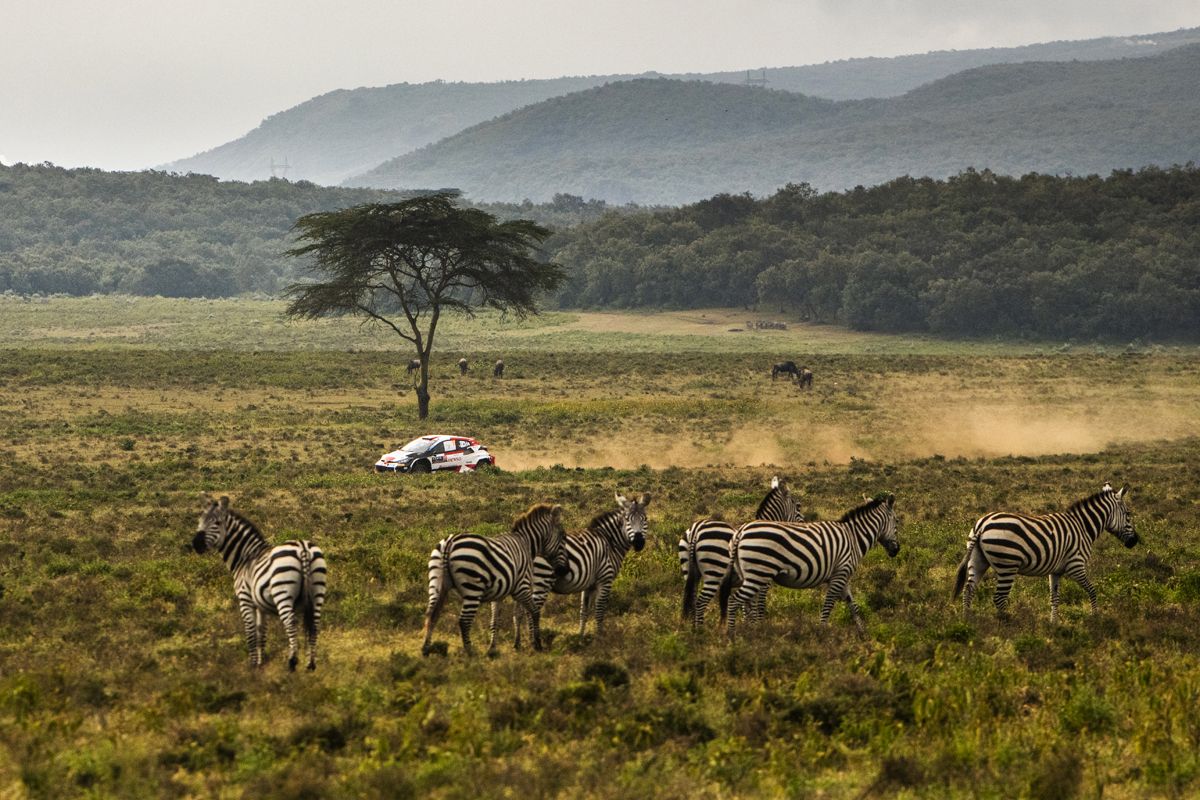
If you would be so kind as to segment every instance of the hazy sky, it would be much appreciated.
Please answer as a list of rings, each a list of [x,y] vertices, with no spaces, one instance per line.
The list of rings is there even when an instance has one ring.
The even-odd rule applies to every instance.
[[[222,144],[254,128],[265,117],[333,89],[438,79],[472,81],[649,71],[698,72],[805,64],[862,56],[882,56],[1163,31],[1200,25],[1200,5],[1194,0],[1001,0],[973,2],[946,0],[669,0],[515,0],[415,2],[375,0],[0,0],[0,161],[134,169],[154,166]]]

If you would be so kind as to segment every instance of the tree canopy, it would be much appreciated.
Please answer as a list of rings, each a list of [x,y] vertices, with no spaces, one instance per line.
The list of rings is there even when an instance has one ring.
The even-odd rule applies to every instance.
[[[315,281],[294,284],[287,289],[289,317],[313,318],[331,315],[355,315],[385,326],[412,345],[421,364],[417,390],[420,418],[428,416],[428,364],[440,316],[444,310],[471,315],[475,309],[487,307],[522,317],[537,312],[539,296],[556,289],[564,278],[561,266],[534,256],[551,231],[532,221],[521,219],[502,222],[483,210],[459,207],[450,194],[432,194],[394,203],[371,203],[340,210],[303,215],[294,225],[299,244],[287,251],[289,256],[312,259]]]

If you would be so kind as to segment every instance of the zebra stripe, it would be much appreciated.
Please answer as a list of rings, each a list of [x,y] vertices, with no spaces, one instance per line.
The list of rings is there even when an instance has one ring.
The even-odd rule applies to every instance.
[[[272,548],[254,524],[229,508],[229,497],[221,497],[219,502],[210,499],[201,514],[193,545],[196,553],[218,550],[234,578],[234,590],[242,619],[251,666],[258,667],[263,663],[266,636],[265,613],[277,614],[285,628],[289,645],[288,669],[294,670],[298,662],[297,612],[302,615],[308,643],[308,670],[316,669],[316,647],[322,609],[325,599],[327,570],[322,550],[307,540],[293,540]]]
[[[721,520],[707,518],[696,521],[678,542],[678,554],[685,582],[683,593],[683,619],[692,619],[694,627],[702,626],[707,606],[718,590],[730,564],[729,545],[735,533],[735,527]],[[755,515],[756,520],[802,522],[805,518],[799,513],[798,505],[783,481],[777,476],[772,479],[771,488],[760,504]],[[756,598],[751,608],[757,616],[765,616],[766,592],[765,588]]]
[[[1088,595],[1092,611],[1097,610],[1097,594],[1087,574],[1087,565],[1097,538],[1104,529],[1111,532],[1129,549],[1139,542],[1125,499],[1128,487],[1115,491],[1106,483],[1101,491],[1074,503],[1066,511],[1040,515],[999,512],[987,514],[976,522],[969,537],[967,551],[958,569],[954,597],[963,592],[964,615],[968,613],[979,580],[990,567],[997,573],[997,585],[993,601],[1002,616],[1006,611],[1010,591],[1017,575],[1048,576],[1051,600],[1051,622],[1057,621],[1060,581],[1064,574],[1081,585]]]
[[[594,614],[597,633],[601,632],[612,587],[629,549],[640,551],[644,548],[647,525],[646,509],[652,499],[648,493],[644,493],[633,501],[620,494],[616,495],[618,509],[597,515],[582,534],[565,536],[564,543],[566,573],[560,576],[555,575],[553,567],[543,558],[535,558],[535,606],[542,608],[550,592],[561,594],[581,593],[579,635],[584,634],[588,618]],[[516,624],[516,646],[520,646],[521,625],[519,611]]]
[[[772,582],[792,588],[808,588],[829,584],[819,617],[827,625],[834,603],[845,599],[860,630],[864,628],[860,608],[853,600],[848,584],[858,565],[873,543],[879,542],[892,558],[899,552],[893,494],[888,494],[865,503],[843,515],[840,520],[799,523],[756,521],[742,526],[731,541],[731,563],[720,589],[720,606],[729,637],[733,638],[737,612]]]
[[[514,521],[511,533],[491,538],[470,534],[456,534],[442,540],[431,554],[429,565],[429,601],[426,614],[422,655],[429,655],[434,626],[450,590],[457,592],[463,600],[459,618],[459,626],[466,655],[472,655],[470,631],[480,604],[511,596],[530,614],[534,648],[541,650],[540,611],[533,603],[533,560],[540,555],[562,570],[563,531],[561,506],[542,503],[534,505]],[[497,606],[493,604],[489,653],[495,652],[498,621]]]

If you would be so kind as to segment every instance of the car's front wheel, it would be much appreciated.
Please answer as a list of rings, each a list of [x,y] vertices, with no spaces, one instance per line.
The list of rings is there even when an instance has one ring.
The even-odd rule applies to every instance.
[[[431,465],[429,461],[425,460],[422,460],[415,463],[410,467],[409,471],[413,473],[420,473],[422,474],[431,472]]]
[[[479,462],[475,465],[475,470],[486,471],[490,470],[494,468],[493,461],[485,459]]]

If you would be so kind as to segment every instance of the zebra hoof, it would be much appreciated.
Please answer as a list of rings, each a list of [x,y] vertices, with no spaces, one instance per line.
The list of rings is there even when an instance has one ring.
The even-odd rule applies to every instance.
[[[291,656],[288,661],[289,672],[294,672],[298,663],[298,656]]]
[[[307,666],[307,671],[312,672],[316,670],[316,664],[315,660],[310,660]]]

